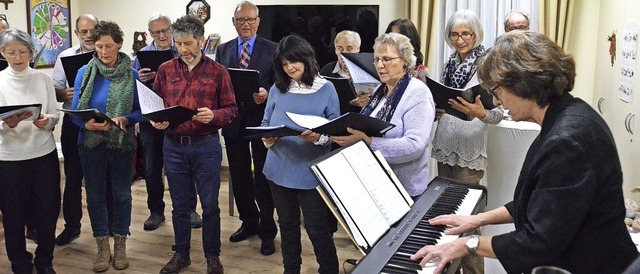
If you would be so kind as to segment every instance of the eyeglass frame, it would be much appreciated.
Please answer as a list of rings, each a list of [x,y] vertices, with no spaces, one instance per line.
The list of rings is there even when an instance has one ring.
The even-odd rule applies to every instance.
[[[498,84],[496,85],[488,91],[490,92],[490,93],[495,99],[500,100],[499,95],[498,97],[497,92],[496,90],[501,86]]]
[[[3,49],[2,52],[3,53],[7,56],[13,58],[19,57],[23,57],[31,55],[31,53],[29,50],[25,51],[16,51],[8,52]]]
[[[233,17],[234,23],[237,25],[243,25],[246,23],[248,23],[250,25],[252,25],[256,23],[259,17],[258,15],[257,17],[251,18],[239,18]],[[252,21],[254,22],[251,22]]]
[[[168,36],[169,33],[171,33],[171,29],[169,28],[165,28],[167,29],[162,29],[157,31],[153,31],[149,29],[148,29],[151,36],[157,37],[161,35],[159,34],[165,34],[163,35]]]
[[[469,32],[471,33],[461,33],[463,34],[454,33],[449,33],[448,38],[452,41],[458,41],[458,39],[462,38],[463,41],[467,41],[472,39],[475,34],[474,32]],[[451,37],[455,34],[455,39],[454,39]],[[468,38],[464,38],[463,36],[469,36]]]
[[[381,56],[383,57],[374,57],[372,61],[375,66],[379,61],[382,61],[383,65],[385,65],[390,63],[394,60],[399,58],[403,58],[401,56],[391,57],[385,56]]]
[[[0,14],[0,20],[3,20],[8,23],[8,20],[6,14]]]

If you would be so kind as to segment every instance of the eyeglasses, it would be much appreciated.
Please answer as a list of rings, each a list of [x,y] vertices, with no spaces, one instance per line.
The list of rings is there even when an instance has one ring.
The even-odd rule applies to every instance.
[[[373,63],[374,65],[378,63],[380,61],[382,61],[383,64],[388,64],[392,61],[396,59],[401,58],[400,56],[394,57],[383,56],[381,57],[374,57],[373,59]]]
[[[90,35],[92,34],[93,30],[87,29],[83,29],[81,30],[76,30],[77,32],[81,34],[81,36]]]
[[[528,30],[529,28],[529,26],[527,25],[522,25],[518,26],[511,26],[506,28],[505,32],[509,32],[515,30]]]
[[[7,18],[5,14],[0,14],[0,20],[2,20],[8,23],[8,22]]]
[[[255,23],[256,23],[258,17],[254,17],[256,18],[234,18],[235,24],[240,25],[244,25],[242,24],[247,23],[251,25]]]
[[[449,33],[449,39],[452,41],[456,41],[460,38],[461,38],[465,41],[469,40],[473,37],[474,33],[463,33],[461,34],[455,33],[451,32],[453,33]]]
[[[498,89],[500,85],[497,85],[495,86],[489,90],[489,91],[494,98],[498,100],[500,100],[497,94],[497,89]]]
[[[5,51],[3,50],[4,55],[9,56],[7,57],[15,58],[17,56],[24,57],[29,55],[31,53],[28,51]]]
[[[160,36],[160,34],[163,34],[168,35],[170,33],[170,29],[168,28],[166,29],[159,30],[157,31],[153,31],[149,30],[150,34],[153,36]]]

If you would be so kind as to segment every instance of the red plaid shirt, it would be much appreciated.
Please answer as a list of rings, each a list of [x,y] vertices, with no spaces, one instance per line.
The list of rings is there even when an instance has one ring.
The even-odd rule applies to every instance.
[[[184,123],[169,132],[176,135],[196,136],[216,133],[218,129],[230,124],[238,112],[233,89],[227,69],[218,63],[203,55],[198,64],[189,72],[186,64],[178,57],[164,63],[158,69],[154,84],[154,91],[163,98],[166,107],[178,105],[196,110],[201,107],[207,107],[213,111],[215,117],[211,123],[205,124],[191,120]]]

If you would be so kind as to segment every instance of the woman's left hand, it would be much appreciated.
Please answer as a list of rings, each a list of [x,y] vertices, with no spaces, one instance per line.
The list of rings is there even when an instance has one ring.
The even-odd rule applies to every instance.
[[[487,110],[484,107],[481,101],[481,97],[479,94],[475,99],[475,103],[471,103],[467,101],[462,97],[456,97],[457,100],[449,99],[449,103],[454,109],[469,115],[476,117],[480,119],[484,118],[487,114]]]
[[[126,132],[126,127],[128,124],[128,120],[124,117],[115,117],[117,118],[112,118],[112,121],[121,129]]]
[[[336,143],[341,146],[349,145],[350,144],[362,139],[368,144],[366,145],[370,145],[372,140],[371,137],[367,136],[364,132],[347,127],[347,132],[351,135],[343,136],[332,136],[331,135],[330,140]]]
[[[40,115],[39,119],[38,119],[33,122],[36,127],[40,128],[44,128],[47,124],[49,119],[48,118],[46,115],[40,114]]]

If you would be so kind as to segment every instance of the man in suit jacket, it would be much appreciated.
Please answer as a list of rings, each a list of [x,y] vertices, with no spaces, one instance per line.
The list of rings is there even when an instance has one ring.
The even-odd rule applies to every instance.
[[[229,68],[242,68],[260,71],[260,87],[253,95],[253,101],[237,102],[239,113],[232,123],[221,131],[225,142],[233,191],[242,224],[240,228],[230,236],[230,242],[238,242],[246,239],[254,234],[258,234],[262,241],[260,252],[264,255],[272,255],[275,251],[273,240],[277,232],[277,228],[273,219],[274,207],[270,189],[266,179],[262,172],[266,156],[267,150],[260,139],[251,140],[245,139],[245,126],[259,126],[264,114],[265,103],[268,96],[268,89],[274,84],[274,75],[272,67],[272,57],[278,44],[255,35],[260,23],[258,7],[248,1],[241,1],[236,7],[232,21],[238,33],[238,37],[219,46],[216,55],[216,61]],[[237,100],[243,97],[236,95]],[[252,155],[253,157],[253,173],[252,170]]]

